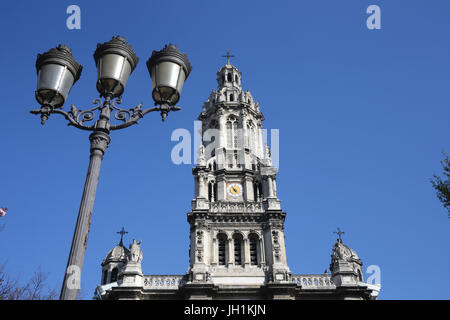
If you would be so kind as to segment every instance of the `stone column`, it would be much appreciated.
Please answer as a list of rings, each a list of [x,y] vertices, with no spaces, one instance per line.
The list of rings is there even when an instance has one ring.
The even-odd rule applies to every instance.
[[[274,195],[273,187],[272,176],[267,176],[268,193],[268,197],[273,197]]]
[[[211,265],[213,266],[217,266],[218,264],[218,248],[217,237],[213,237],[212,242],[211,251],[212,249],[211,255],[212,259],[211,260]]]
[[[257,132],[257,137],[256,141],[257,141],[255,148],[257,151],[257,153],[260,158],[264,158],[263,145],[262,128],[261,123],[258,123],[255,128]]]
[[[229,238],[227,243],[228,245],[228,251],[227,249],[228,255],[228,265],[229,267],[233,265],[234,263],[234,252],[233,239],[231,238]]]
[[[244,248],[244,264],[245,268],[249,267],[250,263],[250,248],[249,241],[248,237],[246,237],[243,242]]]
[[[220,132],[219,139],[219,147],[226,148],[226,120],[222,110],[221,109],[217,111],[217,112],[219,119],[219,128]]]
[[[261,266],[264,266],[266,264],[265,253],[263,238],[260,238],[259,241],[259,246],[257,254],[261,255],[260,256],[260,262]]]
[[[273,192],[275,197],[277,197],[277,193],[276,180],[276,176],[273,176],[272,183],[273,181]]]
[[[247,120],[247,114],[245,110],[242,113],[241,120],[242,118],[242,125],[243,133],[242,135],[243,143],[242,147],[245,148],[249,148],[249,145],[247,144],[248,140]]]
[[[216,178],[217,188],[217,197],[216,201],[224,201],[226,198],[226,182],[223,175],[221,175]]]

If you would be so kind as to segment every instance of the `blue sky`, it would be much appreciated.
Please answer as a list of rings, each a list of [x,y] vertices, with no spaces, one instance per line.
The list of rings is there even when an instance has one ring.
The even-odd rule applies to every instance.
[[[345,231],[344,242],[356,250],[364,264],[364,271],[370,265],[380,265],[382,290],[379,299],[449,299],[450,270],[450,222],[429,181],[430,177],[441,172],[442,149],[450,153],[449,133],[450,108],[450,1],[313,0],[309,1],[165,1],[38,1],[9,1],[2,4],[0,15],[2,38],[0,87],[2,92],[0,182],[0,206],[9,207],[8,215],[0,220],[5,228],[0,234],[1,262],[7,261],[8,272],[26,279],[39,267],[50,273],[49,284],[59,289],[66,264],[88,164],[89,145],[88,133],[66,126],[65,120],[54,114],[44,126],[28,111],[39,107],[33,96],[36,83],[35,56],[61,43],[71,46],[75,57],[84,67],[83,74],[70,93],[66,106],[91,107],[96,94],[96,72],[93,53],[97,45],[120,33],[132,44],[140,60],[127,85],[122,105],[130,108],[141,102],[151,107],[151,81],[144,63],[153,51],[172,41],[188,54],[194,69],[185,85],[179,104],[184,110],[170,115],[164,124],[157,114],[149,114],[136,126],[112,133],[112,141],[103,161],[83,271],[82,286],[86,298],[90,298],[101,277],[100,263],[106,254],[120,239],[116,233],[123,225],[130,233],[124,238],[127,244],[134,238],[143,241],[143,269],[145,274],[184,274],[188,267],[189,229],[186,217],[193,194],[193,180],[190,165],[173,165],[170,155],[175,143],[169,139],[173,130],[183,128],[193,131],[193,124],[212,88],[216,87],[216,72],[226,61],[221,57],[229,48],[236,57],[231,61],[243,72],[243,87],[251,91],[265,116],[264,128],[280,130],[280,165],[278,177],[278,194],[287,213],[286,236],[288,263],[293,273],[321,273],[329,266],[331,250],[336,237],[333,233],[338,226]],[[366,8],[373,3],[381,7],[382,30],[368,30]],[[68,30],[66,9],[71,3],[81,7],[81,30]]]

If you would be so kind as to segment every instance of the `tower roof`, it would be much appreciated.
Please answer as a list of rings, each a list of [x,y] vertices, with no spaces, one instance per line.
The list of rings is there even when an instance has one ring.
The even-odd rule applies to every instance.
[[[104,265],[111,262],[125,262],[127,257],[130,253],[130,251],[120,243],[120,244],[116,246],[108,252],[108,253],[102,263],[102,265]]]
[[[216,73],[218,74],[222,74],[224,70],[233,70],[240,74],[241,76],[241,71],[234,65],[230,63],[228,63],[224,65],[219,69],[220,70]]]

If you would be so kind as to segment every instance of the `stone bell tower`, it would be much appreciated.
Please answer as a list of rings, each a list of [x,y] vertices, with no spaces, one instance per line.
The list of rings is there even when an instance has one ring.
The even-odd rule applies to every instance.
[[[281,208],[276,185],[277,169],[273,165],[269,149],[263,142],[262,126],[263,116],[251,93],[242,89],[242,73],[228,61],[231,56],[227,54],[228,62],[217,72],[218,89],[212,91],[199,116],[202,138],[197,164],[192,170],[195,185],[191,211],[187,213],[187,220],[190,226],[189,266],[186,274],[178,275],[159,274],[153,275],[143,274],[141,269],[142,253],[139,242],[134,241],[128,250],[121,243],[110,252],[102,264],[103,277],[101,285],[96,288],[95,299],[232,299],[255,300],[286,299],[376,299],[380,290],[380,285],[363,282],[362,263],[355,251],[342,242],[340,228],[337,233],[339,237],[333,248],[330,269],[331,273],[303,274],[292,274],[287,264],[284,225],[286,214]]]
[[[263,144],[261,128],[264,117],[250,92],[242,90],[242,73],[230,63],[228,55],[228,62],[217,73],[218,89],[212,91],[198,118],[202,125],[202,143],[197,164],[193,171],[195,186],[194,198],[192,202],[192,211],[186,214],[190,225],[190,264],[188,272],[188,283],[208,284],[224,286],[249,285],[263,285],[269,283],[287,283],[291,281],[291,273],[286,260],[284,229],[285,214],[281,209],[276,189],[276,176],[277,170],[272,164],[269,148]]]

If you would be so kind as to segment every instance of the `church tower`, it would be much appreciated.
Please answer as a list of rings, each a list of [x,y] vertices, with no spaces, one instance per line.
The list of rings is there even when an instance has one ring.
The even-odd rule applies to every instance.
[[[307,274],[292,274],[287,263],[284,227],[286,213],[282,211],[276,185],[277,170],[272,163],[270,149],[264,144],[262,130],[263,114],[250,92],[242,90],[242,74],[230,61],[227,53],[228,62],[216,73],[218,86],[204,103],[198,119],[201,123],[201,143],[198,160],[192,171],[194,178],[194,194],[191,211],[186,214],[190,228],[189,264],[187,273],[175,275],[163,274],[149,275],[143,274],[141,264],[143,257],[140,242],[134,241],[127,250],[122,242],[110,252],[102,264],[103,275],[101,284],[96,288],[95,299],[232,299],[255,300],[282,299],[376,299],[380,290],[379,285],[363,282],[361,261],[355,251],[343,244],[341,237],[343,233],[338,229],[339,238],[334,245],[329,273]]]
[[[190,226],[190,253],[189,282],[194,283],[211,283],[215,285],[262,285],[266,283],[286,283],[291,281],[291,273],[287,264],[284,231],[285,214],[281,209],[276,189],[276,176],[277,170],[272,164],[269,147],[263,145],[262,124],[264,117],[250,92],[242,90],[242,73],[228,61],[217,73],[218,89],[212,91],[198,118],[202,125],[202,143],[197,164],[193,171],[195,186],[195,192],[191,211],[187,215]]]

